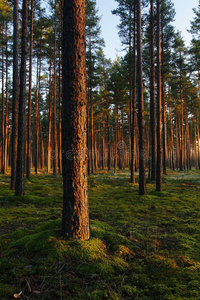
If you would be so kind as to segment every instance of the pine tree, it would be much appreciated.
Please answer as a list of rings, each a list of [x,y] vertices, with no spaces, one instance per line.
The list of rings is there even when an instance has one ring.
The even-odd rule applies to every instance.
[[[143,81],[142,60],[142,47],[141,26],[141,1],[137,0],[137,53],[137,61],[138,83],[138,116],[139,138],[139,194],[144,195],[142,194],[146,194],[146,185],[145,166],[145,151],[144,130],[144,112],[143,91]]]
[[[18,84],[19,86],[18,75],[19,71],[18,70],[18,42],[19,36],[18,31],[18,0],[14,0],[13,19],[14,23],[13,48],[13,94],[12,115],[12,145],[11,166],[11,189],[13,190],[15,189],[16,173],[17,151],[18,126],[18,99],[19,91]]]
[[[85,240],[89,239],[89,215],[88,206],[87,183],[87,159],[86,136],[86,108],[87,104],[86,97],[86,71],[85,48],[85,0],[65,0],[63,11],[63,86],[62,127],[62,141],[63,155],[62,159],[63,173],[63,206],[62,229],[62,234],[68,238],[84,239]]]
[[[157,158],[156,179],[156,190],[158,191],[162,191],[162,156],[161,135],[161,34],[160,13],[160,0],[157,0]]]
[[[28,8],[28,0],[23,0],[22,21],[22,25],[21,54],[21,58],[20,81],[20,86],[19,103],[18,126],[18,136],[17,159],[16,181],[15,186],[15,195],[17,196],[21,196],[25,193],[24,188],[24,183],[25,161],[25,152],[26,130],[25,113],[26,101],[26,66],[27,44],[27,30]]]
[[[95,168],[94,163],[95,159],[94,144],[94,99],[93,90],[96,84],[96,70],[97,52],[101,49],[104,44],[103,40],[100,36],[101,29],[99,24],[100,18],[98,15],[98,11],[96,8],[96,0],[85,0],[86,6],[86,50],[87,72],[87,85],[88,109],[87,107],[88,115],[88,126],[89,124],[89,107],[90,109],[90,145],[89,158],[88,158],[91,163],[91,171],[93,174]],[[88,140],[89,138],[89,125],[88,127]],[[90,169],[90,164],[89,164],[88,169]],[[88,147],[89,145],[89,139],[88,141]],[[90,152],[91,154],[91,160],[90,157]],[[90,170],[88,170],[88,172],[89,174]]]

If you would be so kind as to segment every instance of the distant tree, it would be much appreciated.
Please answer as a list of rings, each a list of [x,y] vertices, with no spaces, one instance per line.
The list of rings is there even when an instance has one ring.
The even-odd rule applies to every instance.
[[[154,52],[155,46],[155,38],[154,33],[155,35],[154,24],[154,0],[151,0],[150,3],[150,147],[150,151],[151,159],[150,157],[151,165],[151,179],[154,180],[156,179],[156,158],[155,139],[155,50]]]
[[[89,154],[91,151],[91,160],[89,155],[88,160],[88,173],[90,173],[90,161],[91,163],[91,171],[93,174],[95,166],[94,163],[95,159],[94,144],[94,98],[93,91],[96,84],[97,77],[96,74],[97,52],[101,49],[104,44],[104,40],[100,36],[101,31],[100,22],[100,18],[98,15],[98,11],[96,8],[96,0],[85,0],[86,6],[86,50],[87,72],[87,88],[88,106],[87,110],[88,114],[88,149],[90,144]],[[90,129],[89,126],[89,107],[90,109]],[[90,132],[90,143],[89,142],[89,130]]]
[[[166,110],[166,83],[166,79],[169,75],[171,71],[172,55],[172,48],[175,34],[174,33],[174,28],[171,24],[172,21],[174,21],[175,12],[173,3],[169,0],[165,0],[161,2],[161,92],[162,114],[162,145],[163,153],[162,157],[163,165],[163,174],[167,174],[167,133]]]
[[[33,0],[31,0],[30,19],[30,49],[29,68],[29,90],[28,107],[28,111],[27,130],[27,154],[26,171],[26,175],[27,179],[30,179],[31,169],[31,114],[32,96],[32,69],[33,51],[33,22],[34,12],[34,8],[33,4],[34,4]]]
[[[64,0],[63,17],[63,95],[62,118],[62,143],[63,155],[62,159],[63,175],[63,205],[62,228],[62,233],[65,237],[86,240],[90,238],[89,225],[88,195],[87,193],[87,171],[86,122],[86,108],[87,104],[86,95],[86,70],[85,47],[85,0]]]

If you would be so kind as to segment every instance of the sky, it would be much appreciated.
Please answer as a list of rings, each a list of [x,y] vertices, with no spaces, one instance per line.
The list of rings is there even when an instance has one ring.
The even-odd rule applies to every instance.
[[[116,0],[96,0],[97,6],[99,10],[99,15],[102,17],[101,20],[102,37],[104,38],[106,45],[104,52],[107,58],[111,58],[112,62],[118,56],[123,56],[122,48],[120,40],[118,36],[118,31],[117,26],[120,21],[119,17],[115,15],[112,15],[111,10],[115,9],[118,6]],[[176,13],[175,17],[175,21],[173,24],[177,30],[181,31],[182,36],[185,41],[186,46],[190,46],[191,34],[187,32],[187,29],[190,29],[190,21],[194,19],[194,14],[192,9],[198,7],[199,0],[171,0],[174,4],[175,9]]]

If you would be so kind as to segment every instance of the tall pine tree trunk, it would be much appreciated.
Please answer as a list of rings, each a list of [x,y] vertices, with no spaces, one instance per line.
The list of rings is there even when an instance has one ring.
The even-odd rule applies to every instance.
[[[131,126],[132,124],[131,133],[131,183],[135,183],[135,171],[136,151],[136,108],[136,2],[134,5],[134,27],[133,46],[133,86],[132,113],[132,119]]]
[[[145,150],[144,129],[144,111],[143,90],[143,81],[142,60],[142,47],[141,26],[141,1],[137,0],[137,53],[138,65],[137,69],[138,73],[138,116],[139,138],[139,194],[144,195],[142,194],[146,194],[146,185],[145,166]]]
[[[161,38],[160,19],[160,0],[157,0],[157,166],[156,171],[157,169],[156,176],[156,190],[158,191],[162,191],[162,156],[161,137]]]
[[[52,82],[51,69],[51,61],[50,59],[49,72],[49,103],[48,120],[48,137],[47,154],[47,172],[49,173],[51,169],[51,145],[52,137],[51,139],[52,125],[52,87],[51,80]]]
[[[162,125],[163,129],[162,136],[163,159],[163,174],[167,175],[166,158],[166,135],[166,116],[165,101],[165,97],[164,74],[161,74],[162,86],[162,97]]]
[[[155,151],[156,153],[155,144],[155,59],[154,46],[155,42],[154,33],[154,2],[155,1],[151,0],[150,17],[150,68],[150,152],[151,172],[151,179],[154,180],[156,179],[156,170]]]
[[[4,42],[2,42],[2,79],[1,77],[2,85],[2,108],[1,125],[1,173],[3,173],[4,175],[5,169],[5,164],[4,166],[5,160],[4,158],[5,152],[4,153],[5,148],[5,121],[4,117],[5,107],[4,89]],[[2,35],[3,37],[3,34]]]
[[[18,196],[22,196],[24,193],[24,187],[25,155],[26,133],[25,111],[26,103],[26,65],[27,43],[27,30],[28,8],[28,0],[23,0],[22,21],[22,44],[21,59],[20,82],[19,108],[18,129],[18,136],[17,159],[17,170],[16,174],[15,195]]]
[[[90,236],[89,227],[89,213],[88,204],[87,181],[87,149],[86,145],[87,141],[87,125],[86,121],[87,115],[86,109],[87,105],[86,94],[86,75],[85,42],[85,0],[64,0],[63,23],[63,78],[62,133],[62,139],[63,157],[62,161],[63,171],[63,205],[62,228],[62,234],[68,238],[88,240]]]
[[[36,125],[35,138],[35,171],[36,175],[38,173],[39,155],[39,76],[40,78],[39,71],[39,60],[37,57],[37,71],[36,94],[36,120],[35,127]]]
[[[14,190],[15,188],[16,174],[17,152],[18,127],[18,100],[19,92],[18,65],[18,35],[19,37],[18,30],[18,0],[14,0],[13,20],[14,26],[13,33],[14,31],[13,38],[13,90],[12,111],[12,138],[11,145],[12,143],[11,162],[11,189]]]
[[[108,153],[108,159],[107,163],[108,171],[112,170],[111,169],[111,154],[110,139],[110,127],[109,112],[109,107],[108,100],[106,101],[107,117],[107,137]]]
[[[7,37],[8,39],[7,32],[7,21],[6,23],[6,94],[5,111],[5,135],[4,152],[4,173],[7,173],[8,165],[7,149],[8,149],[8,116],[8,83],[8,58],[9,60],[8,53],[8,44]]]
[[[58,163],[58,154],[57,135],[57,122],[56,103],[56,98],[57,94],[56,89],[57,86],[56,81],[57,78],[56,73],[56,50],[57,44],[56,40],[57,30],[56,31],[57,23],[57,11],[56,4],[57,6],[57,1],[55,0],[55,11],[54,30],[54,89],[53,114],[53,134],[54,150],[53,169],[54,174],[55,176],[57,175]]]
[[[26,171],[26,175],[27,179],[30,179],[31,171],[31,115],[32,97],[32,66],[33,48],[33,16],[34,12],[33,7],[33,0],[31,0],[31,13],[30,17],[31,21],[30,28],[30,50],[29,69],[29,92],[28,107],[28,111],[27,130],[27,158]]]

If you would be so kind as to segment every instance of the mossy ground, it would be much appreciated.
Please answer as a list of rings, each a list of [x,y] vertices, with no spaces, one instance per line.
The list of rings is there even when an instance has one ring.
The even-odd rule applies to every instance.
[[[103,171],[89,177],[89,193],[91,236],[90,241],[67,241],[60,237],[62,205],[62,176],[55,177],[43,173],[31,177],[31,181],[26,181],[26,195],[22,197],[15,197],[14,192],[9,190],[10,180],[9,176],[0,176],[0,299],[12,299],[14,293],[19,293],[23,282],[27,280],[33,291],[40,291],[36,294],[32,293],[28,295],[29,299],[141,299],[145,300],[168,299],[200,299],[200,228],[199,224],[200,216],[200,170],[173,172],[169,171],[169,175],[164,177],[163,192],[155,192],[155,184],[147,183],[148,194],[144,196],[138,196],[138,184],[129,184],[129,172],[124,170],[116,175]]]

